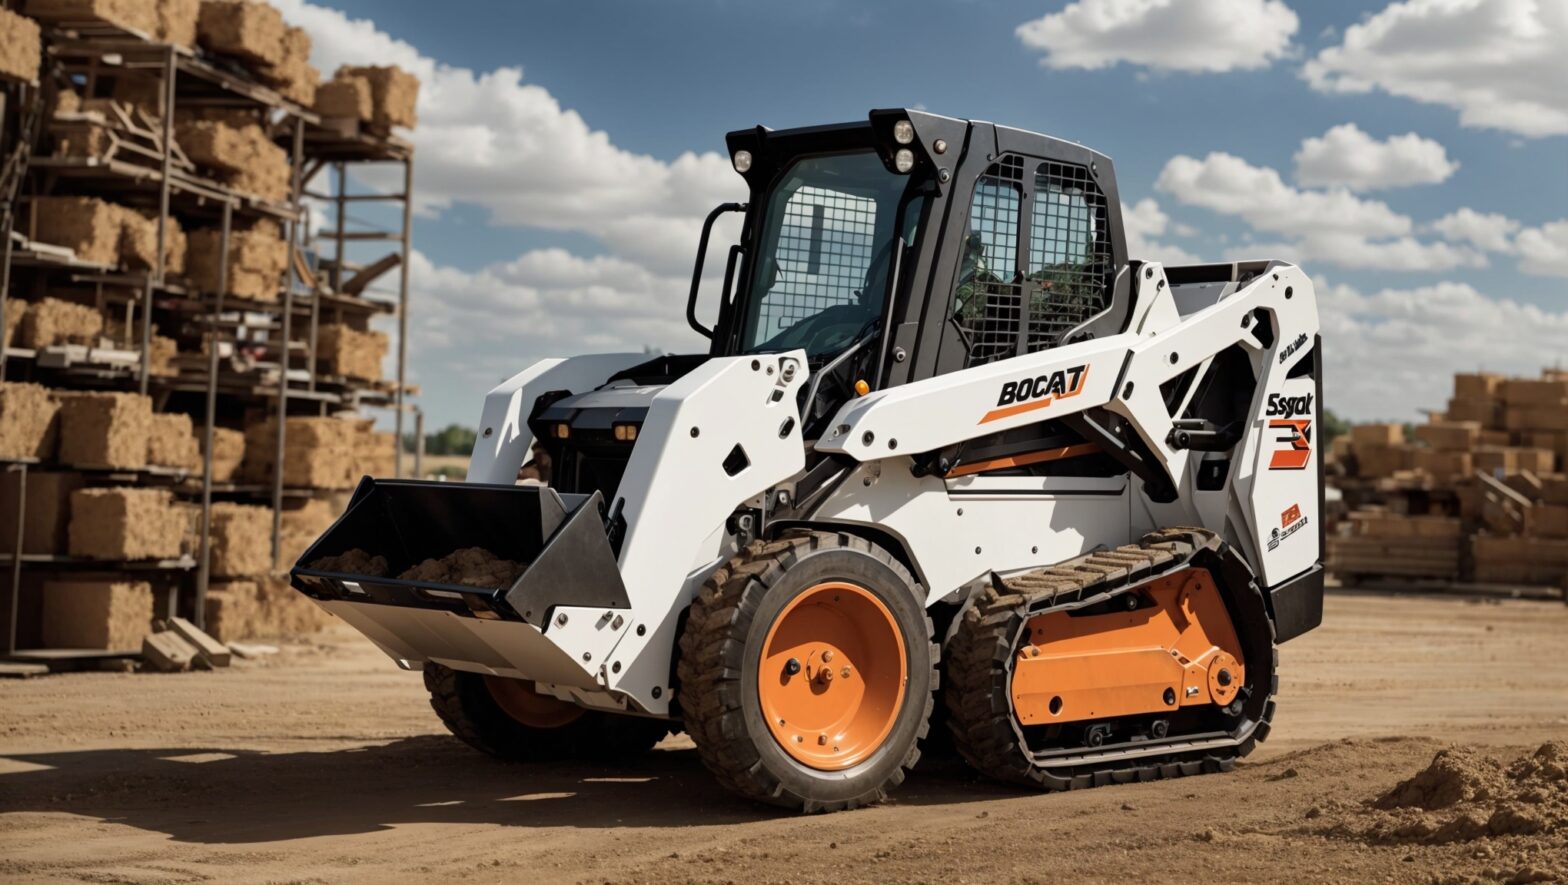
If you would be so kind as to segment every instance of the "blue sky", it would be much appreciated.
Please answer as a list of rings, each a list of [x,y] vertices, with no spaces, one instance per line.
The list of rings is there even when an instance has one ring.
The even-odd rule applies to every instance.
[[[1568,223],[1568,154],[1568,69],[1554,53],[1568,38],[1568,3],[1556,0],[1477,0],[1350,3],[1295,0],[1133,0],[1107,25],[1108,2],[719,2],[424,3],[290,1],[278,4],[316,37],[316,61],[328,75],[338,60],[391,60],[425,70],[418,189],[434,199],[417,220],[414,360],[430,420],[473,422],[485,387],[537,357],[646,344],[677,350],[695,343],[681,331],[682,282],[703,208],[738,193],[719,152],[724,131],[762,123],[776,128],[860,118],[872,107],[911,106],[1033,129],[1089,144],[1115,158],[1123,197],[1153,258],[1279,257],[1299,261],[1318,281],[1330,358],[1329,404],[1358,417],[1412,417],[1418,408],[1442,408],[1451,371],[1484,368],[1523,372],[1568,359]],[[1304,142],[1348,124],[1355,130],[1321,144],[1316,172],[1296,166]],[[1462,219],[1436,224],[1464,208],[1489,219],[1490,246]],[[1480,51],[1487,45],[1508,47],[1502,64]],[[1411,179],[1399,187],[1379,187],[1391,174]]]

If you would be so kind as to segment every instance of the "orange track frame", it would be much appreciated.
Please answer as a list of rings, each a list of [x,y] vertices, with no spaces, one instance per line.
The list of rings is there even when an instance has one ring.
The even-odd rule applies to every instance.
[[[1139,609],[1087,615],[1059,612],[1032,618],[1027,626],[1028,634],[1015,659],[1011,695],[1016,714],[1023,726],[1077,722],[1170,711],[1189,706],[1231,703],[1245,680],[1244,657],[1230,615],[1209,570],[1192,568],[1155,580],[1131,592],[1141,599]]]

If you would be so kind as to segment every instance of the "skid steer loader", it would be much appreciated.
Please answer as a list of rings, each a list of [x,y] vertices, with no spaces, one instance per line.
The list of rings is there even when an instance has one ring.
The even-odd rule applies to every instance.
[[[776,131],[761,127],[729,133],[728,153],[750,199],[716,207],[703,228],[685,316],[712,345],[699,355],[600,354],[539,361],[487,394],[465,483],[363,478],[346,511],[292,569],[293,586],[363,632],[403,667],[422,670],[437,713],[458,737],[497,756],[528,760],[568,754],[620,759],[683,729],[723,785],[750,798],[812,812],[875,803],[903,780],[935,722],[977,770],[1005,781],[1052,790],[1225,770],[1268,735],[1278,681],[1276,646],[1318,625],[1322,606],[1321,359],[1313,285],[1298,267],[1274,260],[1172,267],[1128,257],[1112,161],[1080,145],[1000,125],[899,109],[872,111],[865,122]],[[501,578],[432,580],[416,565],[474,546],[527,568]],[[724,212],[742,213],[741,235],[727,253],[715,306],[699,298],[712,227]],[[549,456],[549,485],[513,483],[537,444]]]

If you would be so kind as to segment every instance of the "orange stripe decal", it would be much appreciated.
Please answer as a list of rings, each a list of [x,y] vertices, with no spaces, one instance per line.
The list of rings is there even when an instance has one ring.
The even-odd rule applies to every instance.
[[[1101,448],[1093,443],[1083,443],[961,465],[946,473],[943,478],[954,478],[991,471],[1025,466],[1097,453]]]

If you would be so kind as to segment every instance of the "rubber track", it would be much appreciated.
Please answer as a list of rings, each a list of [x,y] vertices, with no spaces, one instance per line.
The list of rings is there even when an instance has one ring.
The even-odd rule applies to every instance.
[[[735,627],[742,619],[749,622],[767,589],[806,552],[829,545],[868,552],[907,575],[901,564],[884,550],[857,536],[816,531],[799,531],[771,541],[755,541],[710,576],[692,607],[680,640],[679,695],[686,731],[697,747],[703,763],[727,789],[756,800],[812,812],[845,810],[881,802],[890,790],[898,786],[920,758],[919,744],[927,735],[934,698],[928,693],[917,734],[905,759],[884,782],[851,799],[826,802],[792,792],[764,766],[747,732],[741,701],[745,632]],[[932,645],[932,667],[937,667],[938,648]],[[933,630],[929,617],[925,618],[928,638]],[[931,686],[939,685],[933,671]]]
[[[1146,581],[1186,568],[1201,550],[1219,551],[1222,546],[1213,533],[1197,528],[1175,528],[1152,533],[1137,544],[1085,555],[1053,566],[1003,581],[1000,589],[988,579],[946,646],[947,668],[943,694],[950,729],[959,752],[976,770],[1000,780],[1056,791],[1228,770],[1268,734],[1273,713],[1278,657],[1269,623],[1271,659],[1266,681],[1269,691],[1260,719],[1249,733],[1227,746],[1204,749],[1182,749],[1179,736],[1173,737],[1170,753],[1132,756],[1132,750],[1084,751],[1084,762],[1049,767],[1035,763],[1016,726],[1011,702],[1010,669],[1020,635],[1029,619],[1045,613],[1081,607],[1127,592]],[[1144,743],[1135,752],[1144,753],[1152,744]]]

